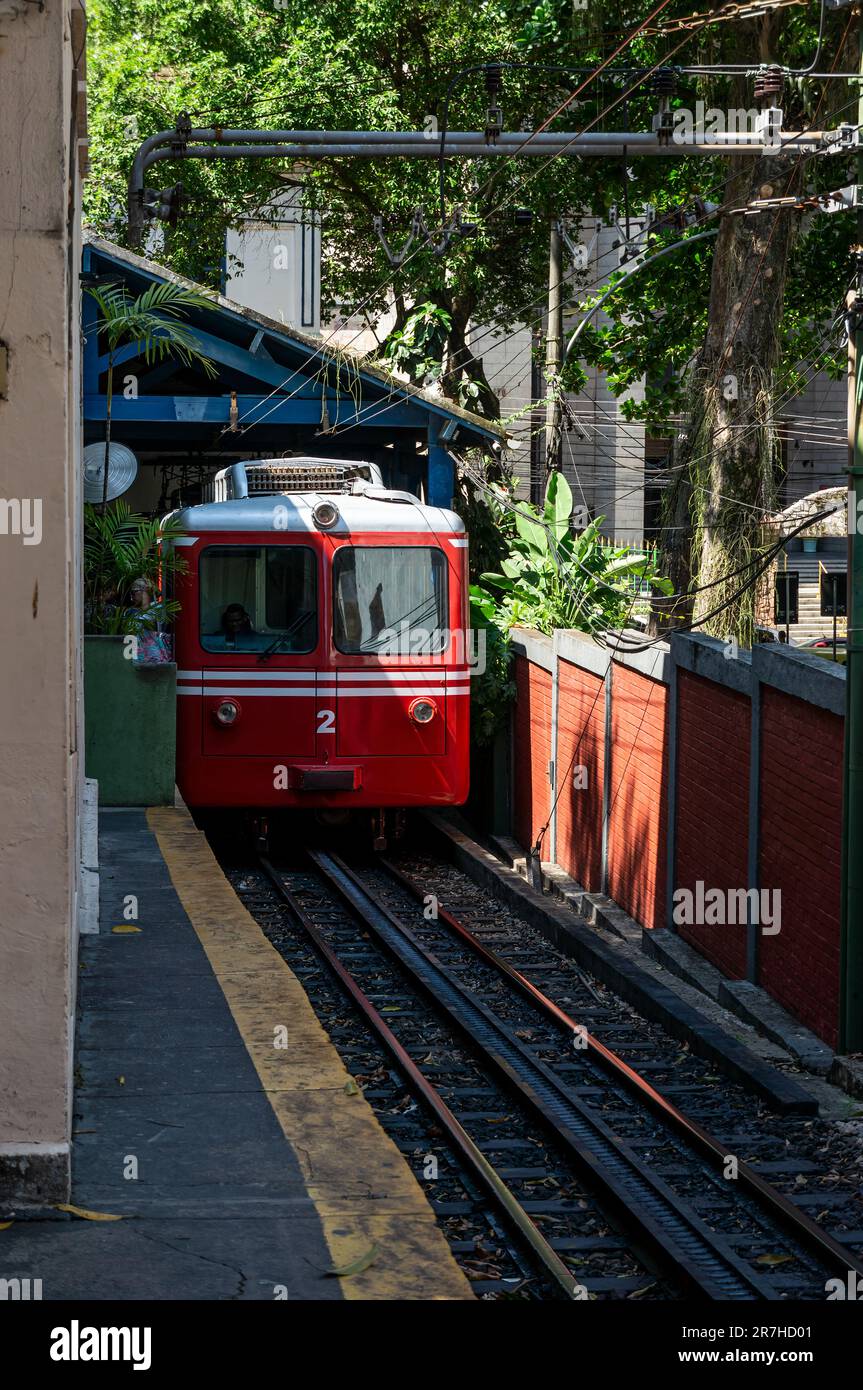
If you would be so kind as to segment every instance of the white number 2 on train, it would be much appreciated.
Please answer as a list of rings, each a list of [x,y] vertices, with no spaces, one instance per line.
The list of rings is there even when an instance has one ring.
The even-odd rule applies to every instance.
[[[318,725],[317,730],[317,734],[331,733],[335,733],[335,711],[327,709],[322,709],[317,712]]]

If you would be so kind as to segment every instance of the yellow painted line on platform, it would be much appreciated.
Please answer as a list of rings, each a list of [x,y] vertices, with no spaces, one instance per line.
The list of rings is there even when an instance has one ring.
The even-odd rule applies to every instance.
[[[185,807],[149,808],[147,817],[178,895],[206,953],[282,1131],[295,1154],[324,1231],[335,1270],[363,1264],[373,1246],[376,1254],[369,1267],[339,1279],[346,1299],[469,1299],[474,1296],[438,1227],[426,1195],[351,1078],[295,975],[239,900]]]

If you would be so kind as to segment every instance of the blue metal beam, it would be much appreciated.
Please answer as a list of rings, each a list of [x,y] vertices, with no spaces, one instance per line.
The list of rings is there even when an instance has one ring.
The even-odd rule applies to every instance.
[[[133,343],[124,344],[116,349],[114,355],[114,364],[115,368],[127,361],[142,355],[144,351],[144,343],[142,339]],[[100,375],[108,370],[109,362],[109,354],[102,354],[98,359],[98,371]]]
[[[141,396],[136,400],[129,400],[115,394],[112,403],[112,420],[119,423],[139,422],[156,424],[229,423],[230,396]],[[274,425],[297,424],[319,424],[321,419],[321,398],[319,394],[314,397],[269,398],[257,395],[238,395],[237,402],[241,428],[259,422]],[[415,405],[397,401],[374,413],[374,420],[367,419],[362,407],[357,411],[350,397],[326,393],[329,424],[341,428],[358,423],[359,427],[373,423],[375,428],[411,428],[421,432],[428,421],[425,412]],[[84,398],[84,419],[91,421],[104,421],[106,410],[105,395],[87,393]]]
[[[228,368],[233,372],[261,382],[271,388],[284,385],[301,390],[303,383],[311,383],[313,377],[301,370],[278,364],[267,356],[256,354],[218,335],[206,331],[192,324],[189,331],[193,333],[199,351],[217,363]],[[115,367],[142,354],[143,344],[139,342],[126,344],[117,350],[114,359]],[[104,373],[108,368],[108,356],[104,353],[99,359],[99,373]],[[306,353],[306,360],[313,360],[313,354]]]
[[[454,491],[454,478],[453,459],[444,446],[439,443],[439,438],[441,421],[437,416],[429,415],[427,421],[428,456],[427,500],[430,505],[451,508]]]
[[[97,327],[99,315],[98,307],[95,300],[84,288],[81,298],[82,329],[84,341],[83,346],[83,366],[85,381],[91,382],[95,388],[98,382],[98,336]],[[90,247],[84,246],[82,256],[82,271],[87,276],[93,272],[93,253]]]

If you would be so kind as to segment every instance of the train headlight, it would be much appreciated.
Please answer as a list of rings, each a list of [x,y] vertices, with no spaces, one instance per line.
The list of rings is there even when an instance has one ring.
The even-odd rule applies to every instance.
[[[337,524],[340,514],[336,505],[330,501],[320,501],[312,508],[312,515],[316,525],[322,529],[330,529]]]
[[[413,700],[409,708],[409,715],[417,724],[428,724],[434,717],[437,712],[437,708],[433,701],[421,698]]]
[[[239,717],[240,713],[240,707],[237,702],[230,700],[222,700],[214,710],[214,717],[221,725],[228,726],[234,724]]]

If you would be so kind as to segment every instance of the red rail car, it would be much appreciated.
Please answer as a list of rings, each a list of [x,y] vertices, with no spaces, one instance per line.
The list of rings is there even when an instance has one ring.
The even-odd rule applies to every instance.
[[[424,505],[411,494],[386,490],[374,465],[311,458],[237,464],[219,473],[212,485],[213,500],[173,514],[185,531],[179,542],[186,567],[173,580],[181,611],[175,623],[175,657],[178,668],[177,780],[184,798],[193,807],[376,809],[460,804],[467,798],[469,773],[469,676],[467,644],[467,540],[462,520],[453,512]]]

